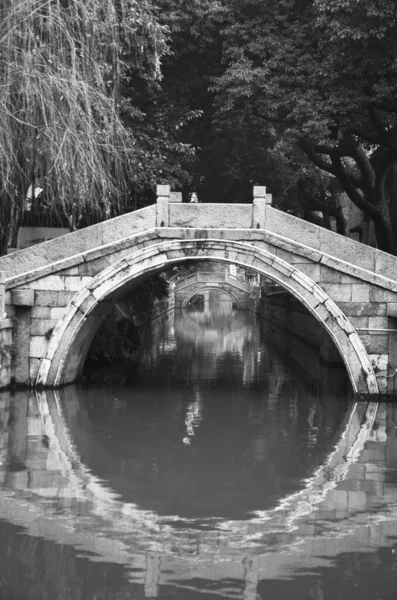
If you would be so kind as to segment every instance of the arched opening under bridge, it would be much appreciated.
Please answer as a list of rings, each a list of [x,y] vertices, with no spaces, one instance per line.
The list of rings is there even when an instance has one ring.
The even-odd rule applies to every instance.
[[[157,243],[144,246],[105,269],[77,293],[53,331],[44,357],[41,362],[36,382],[37,386],[56,387],[75,381],[81,373],[90,344],[104,316],[109,310],[115,298],[134,282],[163,270],[174,264],[197,259],[228,262],[250,269],[271,279],[294,295],[314,316],[328,332],[340,354],[347,370],[354,393],[370,394],[379,393],[373,368],[359,335],[344,314],[326,293],[312,280],[292,265],[265,250],[248,243],[214,239],[174,240],[164,241],[160,239]]]

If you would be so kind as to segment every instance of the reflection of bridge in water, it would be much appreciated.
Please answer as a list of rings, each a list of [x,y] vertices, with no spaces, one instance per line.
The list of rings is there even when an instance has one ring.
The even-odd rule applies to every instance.
[[[230,578],[240,580],[246,600],[255,599],[258,582],[263,579],[284,577],[309,562],[311,567],[324,565],[328,559],[354,546],[369,549],[374,540],[378,546],[391,545],[390,536],[397,535],[397,491],[385,483],[385,471],[387,467],[387,449],[396,451],[396,438],[386,433],[386,407],[373,403],[352,405],[341,436],[325,463],[306,481],[302,489],[284,498],[272,509],[254,514],[250,520],[208,521],[198,529],[193,520],[189,529],[178,527],[179,515],[162,517],[133,503],[123,502],[114,489],[93,474],[81,460],[63,413],[59,392],[43,392],[29,395],[3,396],[5,416],[10,406],[19,413],[8,439],[2,440],[1,461],[3,465],[19,455],[28,438],[35,441],[25,454],[27,459],[11,472],[1,472],[3,485],[0,500],[0,518],[24,527],[30,535],[43,537],[91,553],[94,560],[126,564],[131,581],[144,585],[145,597],[156,597],[160,585],[189,586],[188,580],[200,578],[214,581]],[[378,523],[370,508],[380,503],[388,503],[389,516],[387,522],[380,516]],[[329,514],[338,517],[337,530],[327,531],[326,522]]]

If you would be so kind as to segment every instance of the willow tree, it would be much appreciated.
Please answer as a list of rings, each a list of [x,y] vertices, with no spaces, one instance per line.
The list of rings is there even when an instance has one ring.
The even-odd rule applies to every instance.
[[[4,252],[9,242],[13,244],[22,212],[38,202],[34,192],[42,189],[41,198],[46,198],[47,208],[74,227],[84,212],[100,212],[103,217],[112,213],[112,208],[128,191],[129,181],[134,180],[141,159],[139,143],[131,127],[127,128],[119,114],[127,112],[137,120],[142,116],[138,108],[119,95],[123,79],[135,72],[147,79],[159,78],[160,59],[165,49],[164,29],[159,25],[153,13],[150,0],[29,0],[3,0],[0,9],[0,219],[0,251]]]

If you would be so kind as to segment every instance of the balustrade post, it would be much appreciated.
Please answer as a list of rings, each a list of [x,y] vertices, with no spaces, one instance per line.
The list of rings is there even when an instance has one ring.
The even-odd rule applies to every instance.
[[[272,201],[272,195],[266,193],[266,186],[254,186],[253,189],[252,223],[250,228],[257,229],[265,229],[266,221],[266,205],[271,205]]]
[[[169,203],[171,194],[169,185],[157,185],[157,200],[156,223],[157,227],[169,227]]]

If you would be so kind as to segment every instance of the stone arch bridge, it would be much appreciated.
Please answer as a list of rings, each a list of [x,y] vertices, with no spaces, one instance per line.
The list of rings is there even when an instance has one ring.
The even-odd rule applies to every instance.
[[[72,382],[79,376],[92,340],[101,322],[123,290],[146,277],[179,263],[198,259],[232,263],[259,273],[286,289],[306,307],[327,331],[343,359],[354,391],[361,394],[385,393],[390,390],[397,364],[395,316],[397,318],[397,259],[376,249],[361,244],[277,210],[271,206],[271,198],[264,187],[254,187],[253,204],[182,204],[168,186],[158,186],[158,199],[154,205],[0,258],[2,298],[0,329],[3,341],[1,356],[3,385],[13,380],[16,384],[40,387],[57,387]]]
[[[180,278],[173,283],[174,304],[175,308],[185,308],[194,297],[198,295],[203,295],[206,299],[211,290],[222,292],[229,297],[237,309],[249,310],[254,308],[254,301],[255,287],[241,277],[231,275],[226,267],[208,272],[198,268],[196,272]]]

